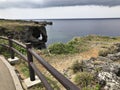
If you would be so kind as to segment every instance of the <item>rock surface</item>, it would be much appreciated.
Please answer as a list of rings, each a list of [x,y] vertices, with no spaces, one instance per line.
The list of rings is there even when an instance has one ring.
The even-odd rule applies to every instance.
[[[46,21],[42,22],[29,21],[17,20],[0,20],[0,36],[10,36],[10,35],[14,38],[12,39],[16,39],[18,40],[26,43],[27,42],[31,42],[33,46],[40,49],[45,48],[46,48],[45,42],[46,44],[47,40],[47,34],[45,26],[48,25],[52,25],[52,22],[44,22]],[[41,39],[38,38],[41,37]]]
[[[83,68],[82,66],[83,71],[91,72],[91,73],[95,74],[96,77],[101,87],[102,88],[104,88],[101,90],[120,90],[120,63],[117,62],[120,60],[120,52],[117,53],[113,54],[109,54],[105,57],[100,56],[97,58],[90,58],[92,59],[82,61],[82,64]]]

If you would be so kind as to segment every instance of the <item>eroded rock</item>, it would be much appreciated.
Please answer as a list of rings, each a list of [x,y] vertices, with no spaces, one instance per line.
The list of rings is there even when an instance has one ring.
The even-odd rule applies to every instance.
[[[117,77],[116,74],[115,74],[111,72],[100,72],[98,75],[99,82],[104,81],[105,82],[104,89],[107,90],[120,90],[120,77]]]
[[[83,71],[93,73],[96,77],[102,89],[103,88],[105,90],[120,90],[120,64],[117,62],[114,61],[120,60],[120,52],[117,52],[119,53],[115,53],[114,55],[109,55],[105,57],[101,57],[101,56],[97,58],[90,58],[92,59],[82,61]],[[113,60],[111,57],[115,57],[117,58]]]

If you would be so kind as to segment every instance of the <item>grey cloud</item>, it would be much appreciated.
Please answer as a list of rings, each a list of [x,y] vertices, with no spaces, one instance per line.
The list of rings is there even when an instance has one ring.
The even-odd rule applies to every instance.
[[[100,5],[109,6],[113,6],[120,5],[120,0],[49,0],[49,2],[45,4],[48,4],[48,6],[66,6],[79,5]],[[55,2],[52,2],[53,1]]]
[[[17,2],[18,1],[14,2],[9,2],[11,1],[7,2],[9,1],[5,2],[0,2],[0,8],[39,8],[50,7],[63,6],[67,6],[82,5],[96,5],[111,6],[115,6],[120,5],[120,0],[44,0],[44,2],[42,5],[39,1],[37,2],[29,1],[25,0],[27,1],[22,2],[24,1],[19,2],[21,1]]]
[[[40,8],[42,6],[40,4],[29,2],[3,2],[5,3],[0,3],[0,8],[4,9],[5,8]]]

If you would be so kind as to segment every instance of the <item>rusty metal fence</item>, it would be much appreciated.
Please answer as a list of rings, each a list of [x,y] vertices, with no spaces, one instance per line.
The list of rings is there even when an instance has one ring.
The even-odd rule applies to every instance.
[[[10,52],[10,55],[13,60],[15,56],[15,53],[19,55],[21,58],[27,62],[28,62],[29,73],[30,75],[30,80],[33,81],[35,80],[35,74],[37,75],[43,84],[45,86],[46,90],[53,90],[53,89],[50,84],[49,82],[48,84],[48,82],[45,76],[44,76],[33,62],[33,57],[37,59],[42,66],[48,70],[46,71],[49,71],[53,76],[55,78],[68,90],[81,90],[69,80],[65,77],[53,67],[48,63],[39,55],[32,49],[31,43],[26,43],[26,45],[23,44],[15,40],[14,40],[10,37],[6,37],[0,36],[0,39],[7,40],[8,42],[8,44],[6,45],[2,43],[0,43],[0,45],[4,47],[9,48]],[[23,55],[23,54],[13,47],[13,45],[14,43],[25,49],[27,53],[27,55]]]

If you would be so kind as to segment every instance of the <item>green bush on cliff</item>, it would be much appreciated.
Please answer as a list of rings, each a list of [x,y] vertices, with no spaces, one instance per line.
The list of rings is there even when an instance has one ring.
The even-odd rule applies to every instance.
[[[68,54],[77,53],[78,51],[76,47],[74,45],[70,44],[59,43],[55,43],[55,44],[49,46],[48,48],[50,53],[53,54]]]
[[[49,52],[53,54],[60,54],[65,53],[65,49],[64,51],[65,45],[62,43],[56,43],[54,44],[49,46]]]
[[[73,39],[67,43],[63,44],[65,43],[57,43],[53,44],[48,47],[50,53],[53,54],[72,54],[80,52],[83,52],[89,49],[88,48],[86,45],[86,41],[84,39],[80,38],[75,38]]]
[[[76,46],[70,44],[66,44],[65,47],[66,54],[67,53],[71,53],[71,54],[79,52],[78,51],[78,50]]]

